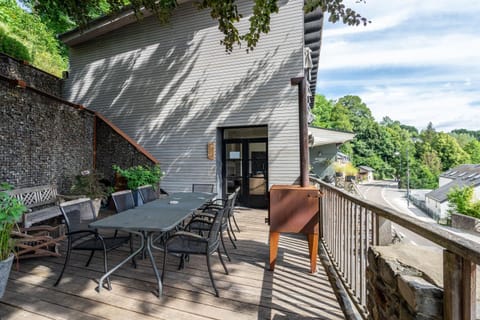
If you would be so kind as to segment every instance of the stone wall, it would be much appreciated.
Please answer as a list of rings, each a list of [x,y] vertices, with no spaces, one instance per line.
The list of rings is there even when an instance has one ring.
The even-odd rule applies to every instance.
[[[73,107],[60,101],[38,93],[27,88],[18,88],[11,85],[8,81],[0,80],[0,181],[5,181],[18,188],[49,184],[57,184],[61,193],[69,190],[73,177],[81,171],[93,167],[93,128],[94,118],[93,114]]]
[[[74,177],[84,170],[91,170],[95,167],[98,173],[113,183],[113,164],[125,167],[136,165],[150,165],[154,163],[110,126],[97,117],[94,113],[68,102],[51,96],[58,96],[61,89],[61,80],[57,78],[2,54],[0,54],[0,102],[0,182],[8,182],[16,188],[29,187],[55,183],[61,193],[69,193]],[[25,88],[14,86],[10,79],[22,79],[27,83]]]
[[[377,320],[382,319],[400,320],[415,319],[443,319],[443,310],[442,255],[441,251],[428,247],[405,245],[395,245],[383,247],[370,247],[368,254],[367,281],[367,308],[369,312],[369,318]]]
[[[137,165],[152,166],[154,163],[119,134],[113,130],[110,126],[97,117],[96,126],[97,145],[96,158],[96,167],[97,171],[102,173],[105,178],[112,182],[114,181],[114,172],[112,168],[113,164],[120,166],[122,168],[126,168]]]
[[[27,64],[2,53],[0,53],[0,75],[13,79],[26,81],[25,82],[30,86],[49,94],[56,96],[61,97],[62,93],[62,86],[63,80],[57,77]]]

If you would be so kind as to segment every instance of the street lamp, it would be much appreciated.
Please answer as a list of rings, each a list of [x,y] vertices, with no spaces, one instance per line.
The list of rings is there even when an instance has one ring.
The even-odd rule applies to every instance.
[[[409,206],[410,198],[409,200],[410,194],[410,178],[409,161],[409,146],[407,145],[406,151],[406,155],[407,173],[407,195],[406,193],[407,201],[407,209]]]

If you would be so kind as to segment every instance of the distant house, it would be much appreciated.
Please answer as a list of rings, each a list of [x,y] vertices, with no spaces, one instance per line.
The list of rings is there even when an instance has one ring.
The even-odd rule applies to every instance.
[[[313,127],[309,127],[310,155],[310,159],[311,173],[321,179],[327,176],[333,177],[335,174],[333,167],[333,163],[338,160],[344,162],[349,161],[348,156],[338,151],[338,148],[344,143],[353,139],[355,135],[354,133],[331,129]]]
[[[448,203],[447,194],[455,187],[461,188],[468,186],[474,186],[474,200],[480,200],[480,164],[464,164],[449,170],[441,174],[439,178],[439,188],[430,192],[425,195],[425,203],[428,210],[436,217],[441,220],[447,218]]]
[[[361,181],[367,181],[367,182],[375,180],[374,179],[373,173],[376,171],[374,169],[368,166],[361,165],[363,166],[358,166],[358,170],[359,170],[358,174],[360,182]]]
[[[255,50],[246,53],[244,48],[237,48],[230,54],[219,43],[224,36],[218,29],[218,22],[212,19],[208,10],[198,10],[192,1],[182,0],[167,25],[160,25],[156,18],[145,11],[143,21],[137,21],[133,12],[125,11],[114,17],[104,17],[93,22],[84,30],[74,30],[62,35],[61,39],[70,49],[70,69],[64,92],[65,99],[81,104],[103,115],[159,160],[164,176],[160,185],[168,191],[190,191],[193,183],[214,184],[219,195],[233,192],[237,186],[241,186],[240,201],[245,206],[266,206],[266,192],[272,184],[295,184],[300,173],[299,85],[292,85],[292,78],[305,77],[308,81],[305,89],[308,102],[312,106],[315,93],[323,20],[321,9],[305,14],[303,1],[279,1],[279,13],[271,15],[271,32],[262,36]],[[240,30],[247,30],[253,5],[252,1],[242,0],[235,2],[244,19],[236,25]]]

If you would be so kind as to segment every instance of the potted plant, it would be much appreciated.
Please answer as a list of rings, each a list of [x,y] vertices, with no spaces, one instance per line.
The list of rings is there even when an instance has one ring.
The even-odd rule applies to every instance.
[[[346,174],[345,181],[347,182],[351,182],[355,180],[356,176],[358,173],[358,169],[354,167],[351,163],[347,163],[345,166],[345,176]]]
[[[345,165],[339,162],[335,162],[333,165],[333,168],[335,172],[335,176],[338,177],[342,177],[344,175],[345,169]]]
[[[116,165],[113,166],[114,171],[122,177],[126,179],[127,183],[127,188],[131,190],[134,196],[135,205],[143,205],[141,198],[138,193],[138,187],[145,185],[152,185],[155,190],[157,191],[160,180],[163,175],[158,164],[152,167],[139,165],[123,169]]]
[[[11,232],[14,226],[20,219],[22,215],[26,210],[26,207],[17,199],[9,195],[6,191],[12,189],[10,185],[3,183],[0,186],[0,298],[3,297],[14,257],[13,250],[14,243],[11,237]]]
[[[88,170],[84,170],[86,171],[82,171],[80,175],[75,176],[75,180],[73,185],[71,188],[71,193],[75,195],[81,195],[88,198],[92,199],[92,200],[96,215],[98,216],[102,201],[107,199],[109,193],[108,187],[101,182],[101,177],[98,173]]]

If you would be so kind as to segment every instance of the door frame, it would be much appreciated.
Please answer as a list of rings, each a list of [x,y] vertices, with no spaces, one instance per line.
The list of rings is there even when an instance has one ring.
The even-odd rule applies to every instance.
[[[267,197],[268,185],[269,172],[268,157],[268,137],[260,138],[243,138],[223,139],[223,133],[222,135],[222,196],[225,200],[227,196],[227,188],[226,165],[226,145],[230,143],[237,143],[241,144],[242,152],[242,187],[240,195],[239,202],[247,207],[250,206],[249,183],[249,147],[249,143],[265,143],[266,153],[266,163],[265,174],[266,188],[265,197]],[[267,199],[265,198],[265,202],[267,205]]]

